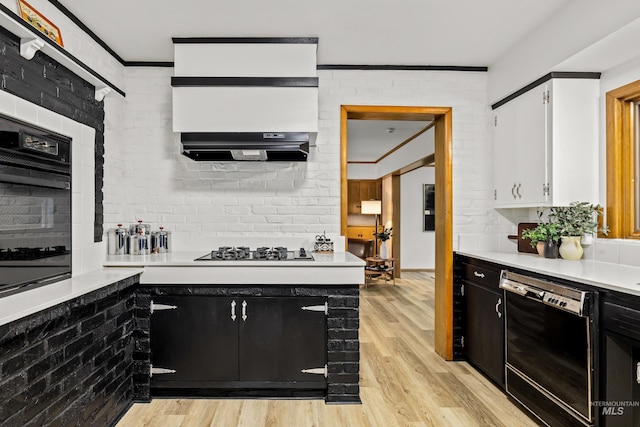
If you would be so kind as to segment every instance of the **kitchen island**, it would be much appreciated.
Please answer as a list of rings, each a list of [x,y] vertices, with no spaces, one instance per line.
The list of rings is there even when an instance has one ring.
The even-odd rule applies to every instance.
[[[135,310],[138,327],[134,335],[134,401],[147,401],[154,397],[167,396],[325,398],[327,403],[359,403],[359,285],[364,282],[364,262],[350,253],[313,254],[313,259],[201,261],[202,252],[176,252],[164,254],[107,256],[104,267],[130,267],[143,269],[136,298]]]
[[[329,254],[313,253],[313,260],[285,260],[277,261],[245,260],[195,261],[205,253],[186,251],[160,254],[140,255],[108,255],[103,267],[141,267],[145,272],[141,278],[141,284],[175,283],[180,284],[224,284],[231,285],[258,284],[281,285],[285,284],[324,285],[356,285],[364,282],[364,261],[348,252],[336,252]]]

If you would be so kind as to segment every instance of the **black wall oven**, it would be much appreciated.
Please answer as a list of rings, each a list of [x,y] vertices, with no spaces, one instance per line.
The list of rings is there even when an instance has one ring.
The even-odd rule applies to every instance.
[[[5,296],[70,277],[71,273],[71,186],[70,139],[66,137],[4,117],[0,116],[0,297]]]
[[[505,292],[506,391],[548,426],[590,426],[594,424],[593,406],[594,392],[594,351],[593,308],[597,293],[502,270],[500,286]]]

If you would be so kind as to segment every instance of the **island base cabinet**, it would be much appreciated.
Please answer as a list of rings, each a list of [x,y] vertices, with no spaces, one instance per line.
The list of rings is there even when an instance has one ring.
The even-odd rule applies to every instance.
[[[324,368],[326,361],[326,316],[323,308],[325,299],[319,298],[249,298],[241,302],[247,302],[245,313],[247,319],[239,321],[239,381],[266,381],[270,382],[287,381],[295,381],[298,385],[324,383],[325,379],[324,374],[314,374],[302,372],[306,370]]]
[[[206,395],[208,390],[305,389],[326,389],[326,297],[222,297],[181,295],[153,297],[150,327],[151,357],[152,372],[151,388],[157,395],[180,394],[180,388],[187,394]]]
[[[151,320],[151,336],[152,386],[166,384],[173,386],[202,382],[223,381],[233,381],[238,379],[238,342],[237,317],[235,321],[231,317],[232,298],[214,298],[203,296],[164,296],[154,298]]]

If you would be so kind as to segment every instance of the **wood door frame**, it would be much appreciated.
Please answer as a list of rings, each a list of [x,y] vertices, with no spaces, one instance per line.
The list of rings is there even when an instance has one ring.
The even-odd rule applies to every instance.
[[[447,360],[453,360],[453,248],[452,225],[453,216],[452,205],[452,107],[384,106],[360,105],[342,105],[340,120],[340,181],[341,203],[341,234],[346,236],[347,226],[347,128],[348,119],[375,120],[431,120],[435,121],[434,138],[435,160],[436,168],[435,173],[436,197],[435,202],[436,222],[435,227],[436,253],[435,265],[436,269],[435,286],[435,314],[434,347],[437,353]]]

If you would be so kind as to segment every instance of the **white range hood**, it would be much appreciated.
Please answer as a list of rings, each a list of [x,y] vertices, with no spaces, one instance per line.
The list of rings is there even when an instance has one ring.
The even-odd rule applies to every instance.
[[[314,145],[318,122],[318,80],[316,74],[317,38],[174,38],[175,60],[175,75],[172,79],[173,95],[173,131],[181,133],[184,154],[196,160],[306,160],[310,145]]]

